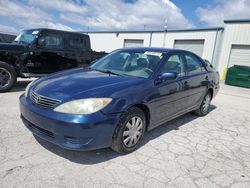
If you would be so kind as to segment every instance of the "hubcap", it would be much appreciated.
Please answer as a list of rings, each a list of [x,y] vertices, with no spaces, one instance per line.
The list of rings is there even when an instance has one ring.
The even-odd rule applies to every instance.
[[[7,86],[8,85],[9,85],[11,78],[11,74],[6,69],[2,68],[0,68],[0,88],[3,88]]]
[[[132,118],[127,122],[125,129],[123,133],[123,142],[126,147],[132,147],[137,144],[137,143],[141,137],[143,130],[143,122],[141,118],[137,116],[136,116]]]
[[[207,94],[204,100],[203,105],[203,111],[206,112],[209,108],[211,100],[211,98],[209,94]]]

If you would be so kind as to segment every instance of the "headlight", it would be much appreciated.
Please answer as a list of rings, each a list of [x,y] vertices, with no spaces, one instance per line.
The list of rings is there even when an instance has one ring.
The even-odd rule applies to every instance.
[[[98,111],[102,109],[109,104],[112,100],[111,98],[90,98],[86,99],[81,99],[68,102],[65,103],[55,108],[54,111],[63,113],[72,114],[90,114]]]
[[[28,84],[25,90],[25,97],[27,97],[29,92],[30,86],[33,84],[35,80],[34,80]]]

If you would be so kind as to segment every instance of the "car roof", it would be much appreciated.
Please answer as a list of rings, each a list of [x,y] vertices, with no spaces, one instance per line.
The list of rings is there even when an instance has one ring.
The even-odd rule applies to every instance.
[[[73,34],[77,34],[87,36],[89,35],[80,32],[74,31],[67,31],[55,29],[45,28],[33,28],[31,29],[26,29],[22,31],[26,31],[31,30],[46,31],[51,31],[63,33]]]
[[[171,48],[167,48],[151,47],[135,47],[131,48],[122,48],[118,50],[136,51],[145,51],[158,52],[162,53],[173,52],[189,52],[189,51],[178,49]]]

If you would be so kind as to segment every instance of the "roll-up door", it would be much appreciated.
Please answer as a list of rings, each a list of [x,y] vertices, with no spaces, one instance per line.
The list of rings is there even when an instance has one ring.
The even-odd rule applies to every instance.
[[[143,47],[143,40],[139,40],[135,39],[137,40],[133,39],[125,39],[124,42],[124,48],[135,47]]]
[[[250,68],[250,45],[232,45],[230,56],[229,60],[228,67],[232,67],[234,65],[238,65],[249,66]]]
[[[203,54],[204,42],[204,40],[175,40],[174,47],[174,48],[186,50],[190,51],[200,56],[201,58]]]

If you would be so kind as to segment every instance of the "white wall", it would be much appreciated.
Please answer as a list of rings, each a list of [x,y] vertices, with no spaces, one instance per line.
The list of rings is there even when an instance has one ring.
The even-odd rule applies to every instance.
[[[206,31],[196,31],[174,32],[167,32],[166,34],[163,32],[153,32],[152,34],[151,47],[160,47],[173,48],[174,46],[174,41],[177,40],[195,40],[200,39],[205,41],[204,46],[202,58],[208,59],[210,61],[212,60],[215,41],[216,35],[217,30],[208,31],[204,30]],[[124,43],[124,39],[140,39],[144,40],[144,44],[142,45],[147,48],[150,44],[150,37],[151,33],[150,32],[140,33],[117,33],[113,32],[115,33],[89,33],[92,49],[96,50],[97,51],[105,51],[109,52],[119,48],[123,48]],[[165,39],[165,44],[164,41],[164,37]]]
[[[91,46],[93,50],[99,51],[103,51],[110,52],[114,50],[119,48],[123,48],[124,43],[124,39],[140,39],[144,40],[143,46],[149,46],[150,37],[150,33],[88,33],[90,37],[91,42]]]
[[[166,33],[162,32],[153,32],[152,34],[151,47],[161,47],[174,48],[174,40],[204,40],[204,47],[203,51],[202,58],[212,61],[216,68],[218,69],[221,76],[223,75],[223,71],[227,66],[229,59],[232,44],[243,45],[250,45],[250,22],[241,23],[237,22],[234,23],[226,22],[223,30],[211,30],[175,31],[177,32],[170,31]],[[105,51],[109,52],[119,48],[123,48],[124,43],[124,39],[140,39],[144,40],[143,46],[148,47],[150,44],[150,38],[151,34],[150,32],[132,33],[131,32],[125,33],[118,33],[115,32],[111,33],[89,33],[90,38],[91,40],[92,48],[97,51]]]
[[[231,48],[231,47],[233,44],[244,45],[250,45],[250,22],[246,23],[226,23],[225,26],[222,43],[221,47],[221,51],[219,59],[219,64],[218,69],[220,73],[220,75],[223,75],[223,70],[228,67],[226,66],[228,65]]]
[[[164,44],[164,33],[153,33],[152,38],[152,47],[160,47],[173,48],[175,40],[204,40],[204,47],[202,57],[210,61],[212,61],[214,47],[216,35],[217,30],[213,30],[211,31],[195,31],[175,32],[167,32],[165,38],[165,46],[163,46]]]

